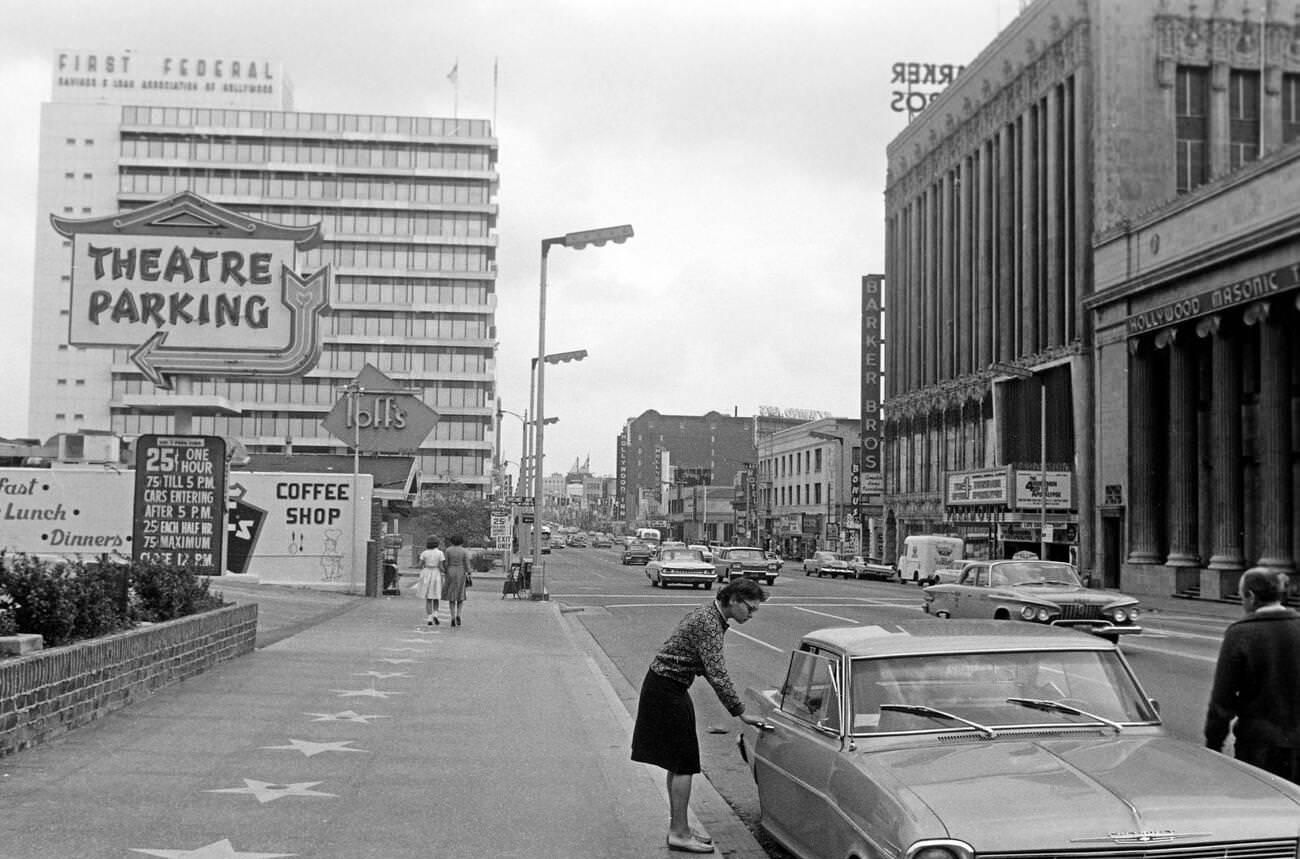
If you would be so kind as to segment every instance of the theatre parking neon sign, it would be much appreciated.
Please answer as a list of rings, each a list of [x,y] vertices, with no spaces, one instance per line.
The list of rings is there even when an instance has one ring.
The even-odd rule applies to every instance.
[[[132,347],[131,359],[158,387],[170,388],[170,374],[296,376],[313,367],[320,357],[320,314],[328,307],[328,268],[302,279],[294,270],[295,253],[320,244],[319,226],[290,227],[254,220],[216,205],[187,191],[157,203],[110,217],[74,220],[51,216],[55,230],[73,240],[69,342],[74,345]]]

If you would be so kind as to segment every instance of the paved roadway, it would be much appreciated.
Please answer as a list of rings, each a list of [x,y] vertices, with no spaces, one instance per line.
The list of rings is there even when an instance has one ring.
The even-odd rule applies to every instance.
[[[548,587],[552,599],[587,629],[609,660],[607,670],[629,711],[635,710],[635,696],[651,657],[680,616],[716,593],[685,587],[666,590],[650,587],[642,566],[621,566],[619,549],[557,549],[548,559]],[[783,680],[790,650],[807,631],[821,627],[886,622],[921,616],[921,594],[916,586],[882,582],[805,577],[797,562],[787,561],[783,575],[769,591],[769,599],[754,620],[728,632],[727,663],[737,689],[774,688]],[[1222,630],[1240,609],[1152,599],[1143,601],[1150,609],[1142,621],[1145,632],[1121,645],[1148,694],[1157,699],[1171,734],[1199,744],[1205,706]],[[734,749],[739,722],[727,715],[703,681],[692,687],[699,720],[704,773],[775,858],[787,855],[757,831],[758,805],[752,779]]]

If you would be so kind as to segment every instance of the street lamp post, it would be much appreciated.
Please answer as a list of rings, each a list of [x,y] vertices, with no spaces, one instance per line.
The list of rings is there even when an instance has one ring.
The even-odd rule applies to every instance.
[[[553,244],[580,250],[590,245],[602,246],[608,242],[622,243],[635,234],[629,224],[612,227],[568,233],[558,237],[541,239],[539,302],[539,325],[538,352],[536,360],[535,443],[535,455],[533,465],[534,503],[539,506],[542,494],[542,478],[544,458],[544,405],[546,350],[546,302],[548,253]],[[542,560],[540,527],[535,527],[533,532],[534,560],[541,568],[541,575],[533,575],[531,596],[534,600],[547,598],[545,587],[545,568]]]
[[[1040,546],[1039,559],[1047,560],[1046,516],[1047,510],[1047,463],[1046,422],[1046,386],[1044,377],[1030,370],[1001,362],[995,362],[989,365],[990,371],[1022,379],[1039,378],[1040,458],[1040,486],[1039,490],[1040,512],[1039,522],[1040,526]]]

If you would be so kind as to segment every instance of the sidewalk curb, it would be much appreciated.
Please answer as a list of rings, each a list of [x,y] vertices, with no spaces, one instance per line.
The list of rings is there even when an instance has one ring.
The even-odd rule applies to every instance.
[[[692,820],[712,835],[717,846],[715,854],[740,859],[769,859],[769,854],[702,773],[694,782],[690,815]],[[638,698],[636,691],[606,654],[585,626],[567,617],[582,610],[567,611],[558,604],[551,602],[562,629],[577,651],[585,655],[588,664],[608,698],[626,741],[623,747],[629,752],[634,721],[631,711]],[[657,770],[647,766],[643,768],[647,778],[653,781],[662,799],[665,823],[667,819],[668,800],[666,785]]]

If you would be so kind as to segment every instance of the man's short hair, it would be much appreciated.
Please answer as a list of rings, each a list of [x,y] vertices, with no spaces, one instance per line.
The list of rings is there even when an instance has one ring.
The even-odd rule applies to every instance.
[[[737,601],[755,601],[762,602],[767,600],[767,594],[764,590],[756,581],[746,578],[739,578],[729,583],[719,590],[717,601],[726,606]]]
[[[1242,575],[1239,586],[1243,598],[1249,593],[1257,603],[1265,604],[1283,601],[1288,593],[1289,577],[1285,572],[1266,570],[1249,570]]]

